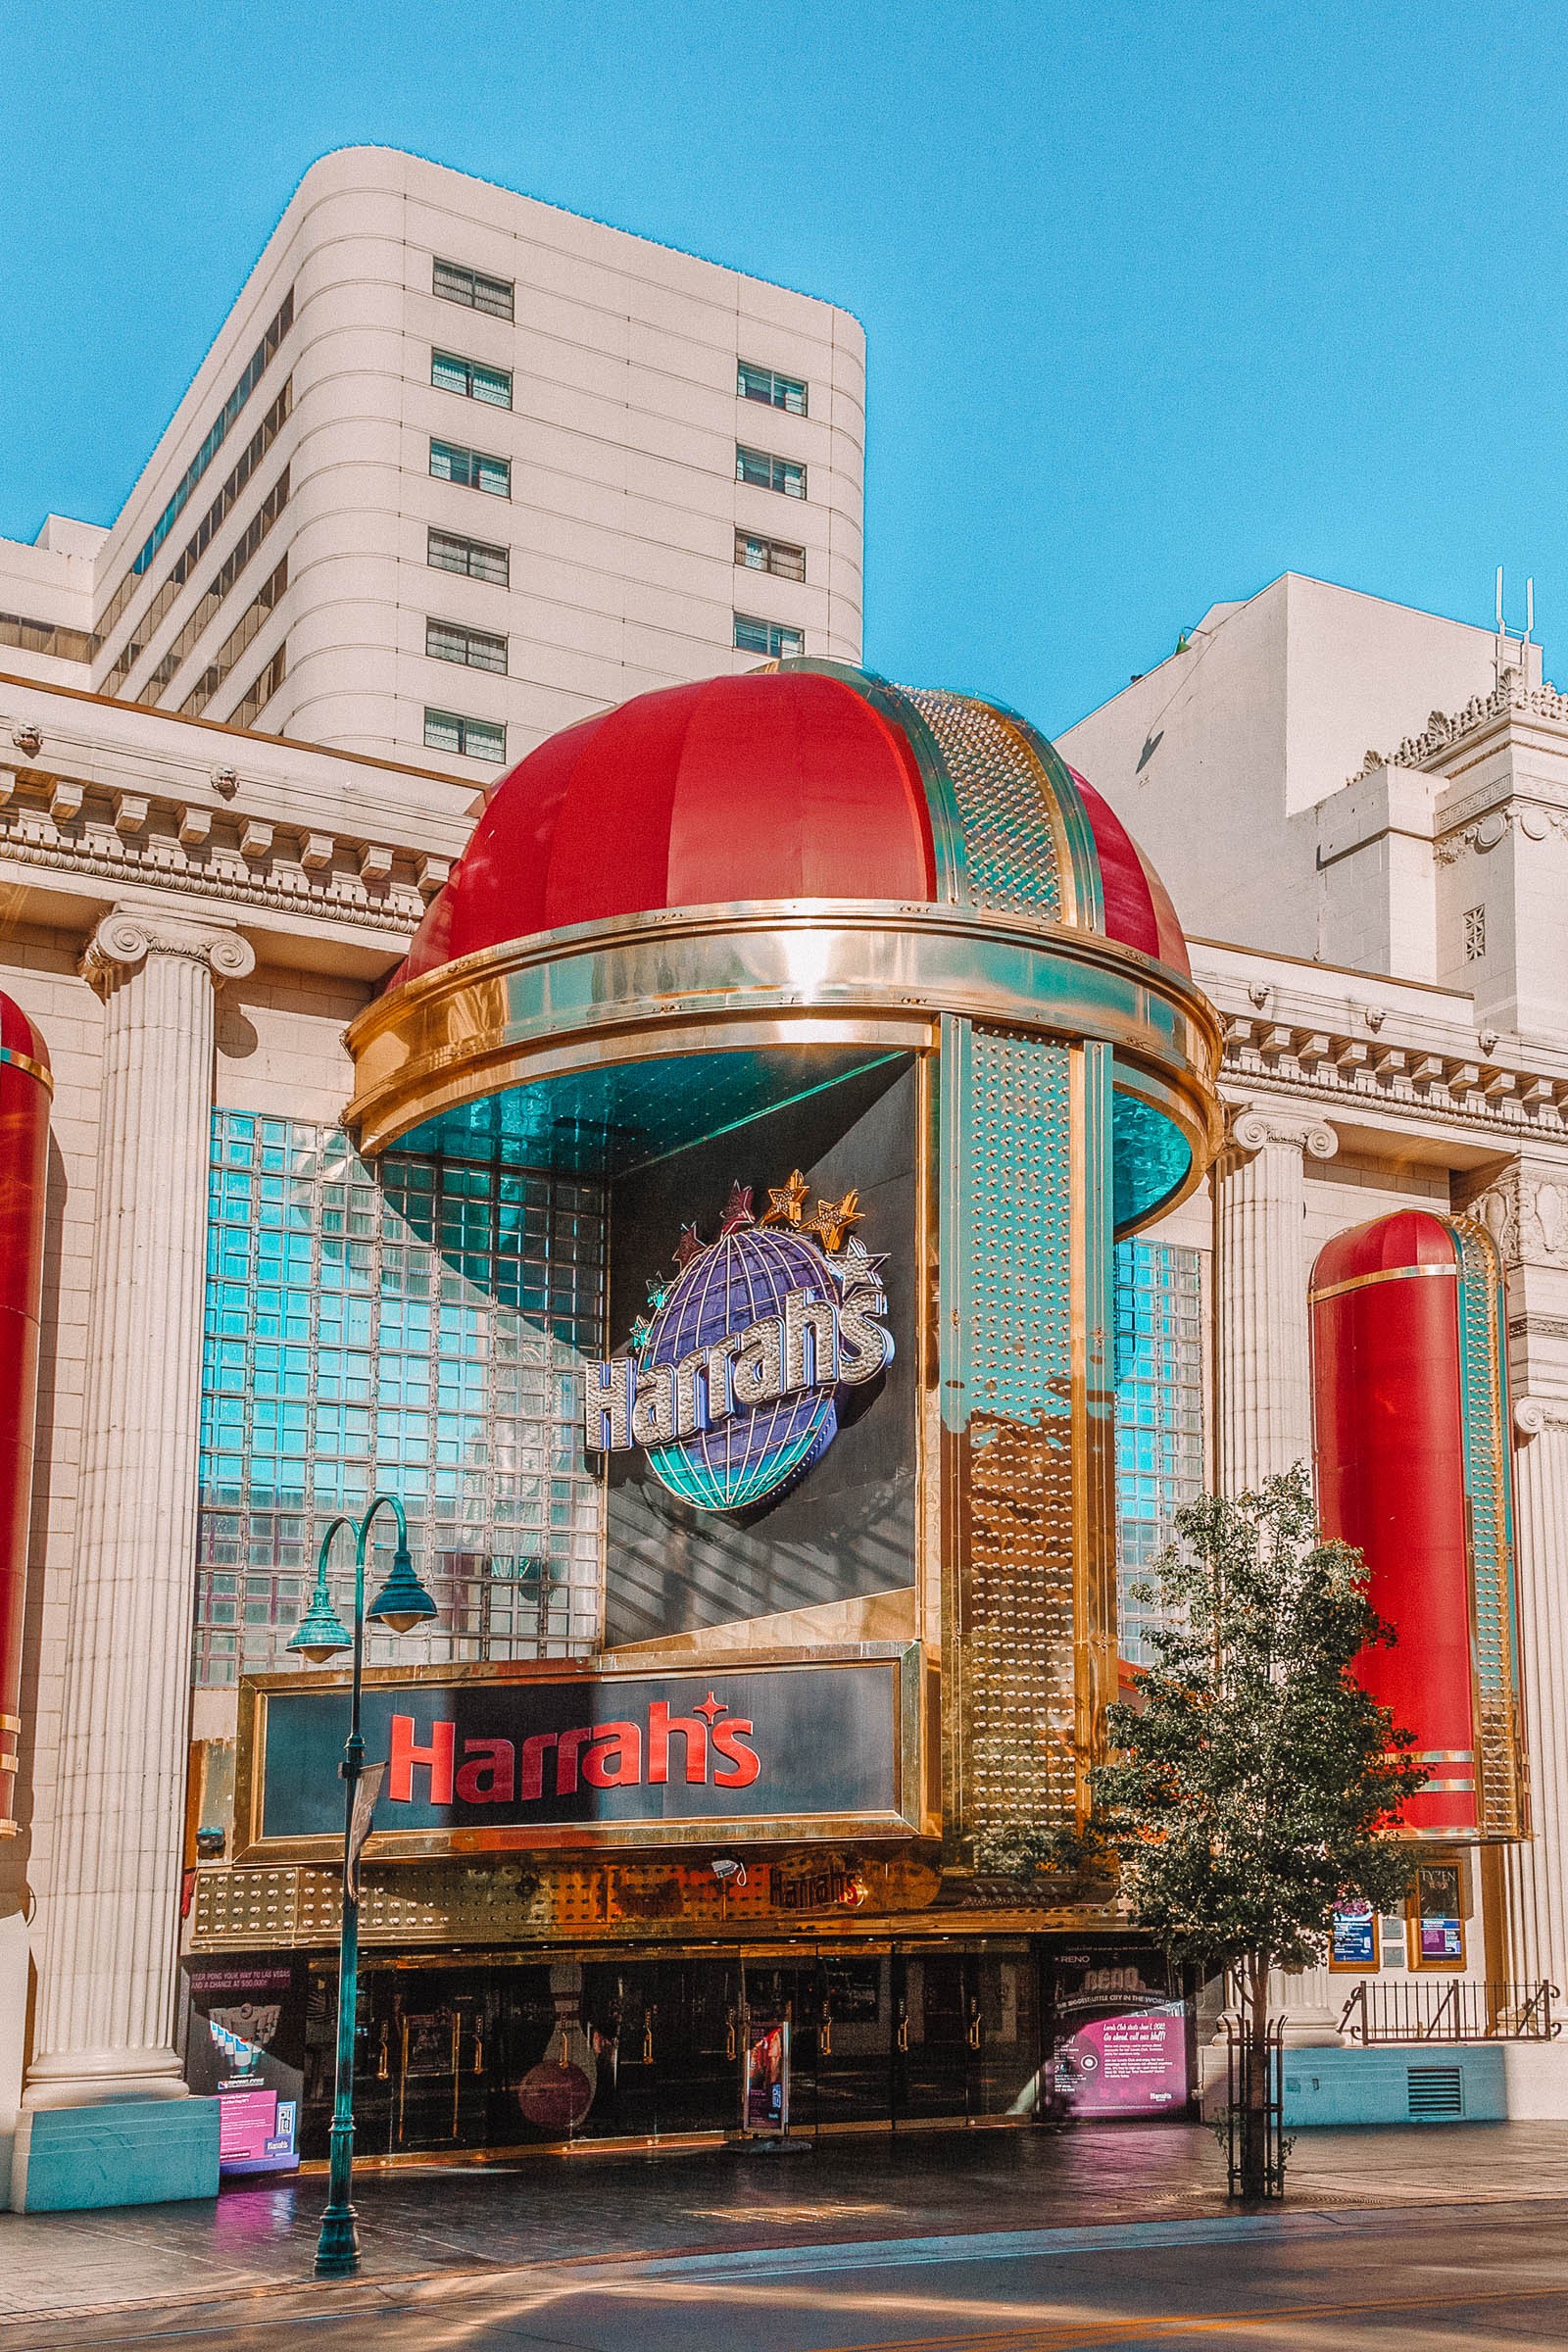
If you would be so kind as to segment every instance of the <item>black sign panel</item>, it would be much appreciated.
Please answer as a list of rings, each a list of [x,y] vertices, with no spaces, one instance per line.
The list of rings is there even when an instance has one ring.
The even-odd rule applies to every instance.
[[[418,1851],[530,1843],[611,1842],[622,1828],[641,1842],[662,1824],[700,1834],[703,1825],[898,1820],[901,1789],[900,1658],[840,1663],[712,1670],[700,1674],[514,1679],[480,1676],[378,1681],[364,1690],[362,1720],[368,1762],[386,1761],[371,1851],[396,1852],[399,1836],[418,1839]],[[343,1795],[337,1769],[347,1726],[347,1692],[342,1687],[313,1688],[265,1689],[255,1724],[251,1806],[254,1856],[314,1840],[342,1840]]]

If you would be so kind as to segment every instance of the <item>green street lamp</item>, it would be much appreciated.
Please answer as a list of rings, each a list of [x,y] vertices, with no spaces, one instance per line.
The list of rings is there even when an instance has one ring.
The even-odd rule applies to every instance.
[[[352,2201],[354,2047],[356,2027],[359,1901],[353,1843],[356,1796],[364,1766],[364,1741],[361,1730],[361,1691],[366,1616],[399,1634],[436,1617],[436,1604],[415,1575],[409,1549],[405,1509],[396,1494],[377,1494],[361,1520],[339,1514],[326,1528],[319,1546],[316,1586],[305,1616],[287,1646],[315,1663],[324,1663],[347,1649],[353,1651],[350,1728],[339,1771],[346,1788],[334,2115],[330,2134],[329,2199],[323,2215],[315,2267],[316,2277],[353,2276],[361,2265],[357,2218]],[[390,1507],[397,1518],[398,1542],[390,1574],[367,1612],[365,1598],[366,1557],[371,1524],[383,1507]],[[355,1534],[355,1597],[352,1635],[344,1626],[335,1609],[326,1579],[327,1558],[335,1536],[345,1528]]]

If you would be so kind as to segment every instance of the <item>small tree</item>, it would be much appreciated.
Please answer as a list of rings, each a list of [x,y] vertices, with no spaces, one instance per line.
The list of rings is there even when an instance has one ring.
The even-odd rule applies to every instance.
[[[1353,1547],[1320,1538],[1306,1470],[1300,1465],[1236,1500],[1207,1496],[1176,1515],[1176,1540],[1156,1563],[1149,1595],[1161,1612],[1146,1639],[1154,1661],[1141,1674],[1137,1700],[1106,1711],[1111,1758],[1092,1773],[1093,1818],[1078,1840],[1044,1840],[1023,1830],[992,1846],[992,1863],[1051,1870],[1101,1855],[1116,1860],[1133,1916],[1179,1961],[1231,1970],[1239,1994],[1244,2091],[1241,2122],[1242,2196],[1265,2193],[1269,1971],[1322,1962],[1336,1904],[1358,1897],[1383,1910],[1401,1899],[1409,1878],[1408,1848],[1386,1835],[1425,1774],[1408,1756],[1414,1740],[1353,1679],[1353,1662],[1366,1646],[1393,1644],[1395,1632],[1368,1604],[1363,1558]]]

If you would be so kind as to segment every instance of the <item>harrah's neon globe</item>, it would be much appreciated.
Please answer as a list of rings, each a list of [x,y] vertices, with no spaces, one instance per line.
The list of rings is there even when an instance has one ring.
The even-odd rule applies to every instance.
[[[734,1187],[717,1240],[704,1246],[692,1226],[683,1234],[675,1282],[650,1285],[651,1317],[638,1319],[629,1353],[587,1365],[584,1377],[587,1445],[598,1452],[646,1447],[649,1467],[671,1494],[708,1510],[737,1510],[783,1492],[819,1460],[837,1432],[837,1392],[873,1381],[893,1356],[880,1264],[848,1230],[859,1220],[853,1191],[841,1203],[820,1202],[811,1220],[802,1216],[808,1189],[798,1172],[777,1191],[760,1225],[752,1217],[750,1188]]]

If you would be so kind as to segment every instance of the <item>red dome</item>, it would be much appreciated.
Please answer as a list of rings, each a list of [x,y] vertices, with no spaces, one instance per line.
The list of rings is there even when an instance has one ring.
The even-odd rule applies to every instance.
[[[1450,1228],[1433,1212],[1407,1208],[1341,1233],[1324,1246],[1313,1267],[1312,1288],[1317,1294],[1375,1275],[1429,1265],[1453,1267],[1458,1259]]]
[[[451,881],[431,906],[394,982],[407,981],[476,952],[572,926],[674,908],[805,899],[935,903],[939,898],[1082,925],[1187,973],[1186,946],[1165,890],[1107,804],[1021,720],[977,699],[893,687],[865,672],[801,663],[649,693],[554,736],[498,782]]]
[[[411,951],[404,978],[510,938],[665,907],[793,898],[934,899],[930,825],[918,766],[905,738],[858,691],[834,676],[796,671],[717,679],[647,694],[556,735],[527,758],[495,788],[452,884],[432,908]]]
[[[1191,968],[1184,934],[1165,886],[1109,806],[1076,769],[1069,769],[1081,795],[1099,855],[1103,902],[1103,927],[1105,935],[1190,974]]]

